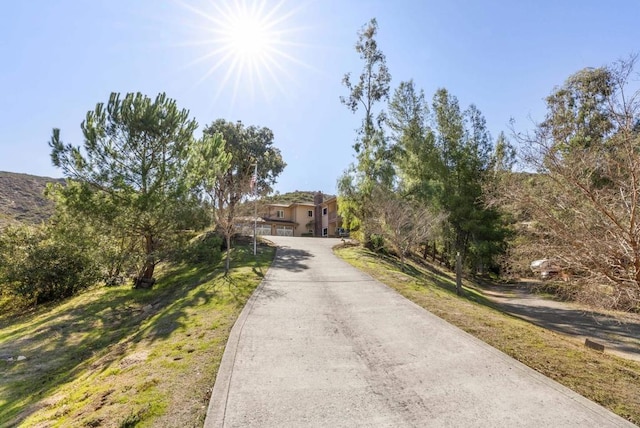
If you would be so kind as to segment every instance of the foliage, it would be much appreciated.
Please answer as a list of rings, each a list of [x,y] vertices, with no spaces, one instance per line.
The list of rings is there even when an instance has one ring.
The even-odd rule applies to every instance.
[[[78,185],[59,189],[68,207],[96,222],[100,222],[113,231],[118,231],[125,240],[135,244],[128,247],[143,261],[138,268],[135,287],[150,287],[153,283],[153,273],[163,251],[171,246],[180,230],[190,227],[197,208],[197,199],[190,194],[185,182],[186,152],[197,123],[188,117],[188,110],[179,110],[174,100],[161,93],[153,100],[139,93],[129,93],[123,98],[112,92],[108,104],[98,103],[94,111],[89,111],[82,125],[84,140],[83,148],[62,143],[58,129],[54,129],[50,144],[52,161],[69,178],[78,181]]]
[[[202,264],[215,265],[220,261],[223,238],[213,231],[209,231],[200,234],[191,239],[186,245],[179,250],[173,258],[176,261],[192,264]]]
[[[380,111],[376,114],[376,104],[388,99],[391,77],[386,64],[386,57],[379,48],[376,39],[378,27],[377,20],[373,18],[359,30],[355,48],[364,64],[363,69],[356,83],[353,82],[350,73],[345,74],[342,82],[349,92],[347,97],[340,97],[341,102],[354,114],[361,108],[365,111],[362,124],[358,131],[359,136],[354,146],[357,162],[349,167],[340,179],[338,185],[341,203],[339,209],[344,226],[361,234],[365,243],[369,245],[368,221],[374,208],[374,202],[371,198],[374,187],[382,185],[390,188],[394,175],[391,161],[391,156],[384,133],[383,125],[386,117],[384,111]]]
[[[485,204],[484,186],[498,175],[489,172],[512,168],[514,150],[502,136],[495,150],[483,116],[474,104],[462,112],[456,98],[445,89],[438,89],[433,98],[431,116],[423,91],[416,88],[412,80],[400,82],[388,104],[388,115],[383,108],[376,111],[378,102],[388,100],[391,80],[384,55],[376,44],[377,22],[373,19],[359,31],[356,47],[364,66],[356,84],[348,73],[342,82],[349,91],[349,97],[341,97],[341,101],[354,113],[362,108],[364,115],[355,146],[356,160],[338,181],[339,207],[344,227],[351,229],[353,235],[372,249],[371,233],[377,234],[402,255],[409,250],[399,243],[399,233],[391,233],[391,222],[411,222],[412,215],[401,208],[401,201],[413,210],[423,209],[427,218],[439,219],[439,229],[430,225],[429,239],[444,252],[444,259],[451,264],[459,251],[469,268],[481,272],[496,265],[498,256],[505,251],[505,240],[509,232],[501,212],[496,207]],[[393,219],[380,205],[392,203],[398,215]],[[396,193],[398,197],[377,199],[375,195]],[[411,230],[407,224],[399,229]],[[420,240],[410,240],[416,246]],[[403,232],[406,238],[413,234]]]
[[[547,98],[547,114],[544,121],[538,124],[533,135],[520,135],[520,143],[530,148],[524,155],[529,167],[545,177],[544,187],[530,187],[514,188],[508,201],[531,213],[534,222],[531,232],[535,235],[539,257],[555,258],[582,286],[582,298],[601,305],[636,310],[640,308],[640,214],[637,208],[640,204],[640,127],[640,91],[632,89],[630,83],[636,61],[635,57],[606,67],[583,70],[573,75]]]
[[[94,256],[97,252],[91,241],[87,239],[82,226],[75,223],[59,223],[37,227],[23,226],[9,227],[0,238],[0,282],[4,293],[15,296],[23,301],[25,305],[36,305],[69,297],[94,284],[100,277],[100,271]]]
[[[313,203],[317,191],[295,191],[281,194],[277,192],[273,195],[262,197],[261,200],[263,203],[280,204],[303,203]],[[334,197],[334,195],[323,194],[324,200]]]
[[[220,263],[194,265],[190,263],[163,264],[157,269],[158,281],[154,290],[131,293],[128,286],[103,287],[95,288],[62,302],[10,317],[0,313],[0,355],[25,355],[27,360],[10,362],[0,359],[2,386],[0,390],[0,426],[118,426],[138,419],[140,426],[161,426],[182,427],[203,425],[206,407],[229,333],[235,320],[272,261],[276,249],[260,245],[257,259],[247,245],[234,248],[236,264],[230,275],[225,278]]]
[[[480,111],[472,104],[464,113],[459,106],[457,98],[444,89],[437,90],[432,102],[433,122],[430,126],[427,106],[422,92],[415,89],[413,82],[401,82],[389,105],[390,113],[389,123],[393,133],[395,161],[399,172],[399,185],[406,198],[422,204],[433,212],[442,212],[444,220],[440,235],[442,252],[450,265],[459,251],[470,268],[481,271],[496,264],[496,256],[505,251],[504,242],[508,232],[498,209],[485,205],[483,188],[496,177],[489,172],[498,168],[511,168],[512,148],[504,138],[500,140],[497,154],[492,154],[492,140],[486,128],[485,120]]]
[[[435,135],[429,125],[428,119],[429,111],[424,92],[415,88],[415,83],[411,80],[399,83],[389,103],[389,113],[388,124],[391,131],[391,138],[394,144],[394,161],[399,178],[399,186],[404,193],[415,199],[424,201],[431,200],[430,204],[434,204],[431,195],[433,195],[431,170],[435,167],[434,161],[438,158],[435,149]]]
[[[227,251],[225,271],[230,272],[231,239],[235,231],[237,208],[242,201],[251,194],[269,193],[278,176],[286,166],[279,149],[273,146],[273,134],[270,129],[253,126],[245,127],[241,122],[231,123],[219,118],[205,128],[203,140],[198,146],[203,147],[192,152],[195,163],[211,166],[209,175],[201,173],[195,175],[204,178],[203,185],[209,190],[216,226],[225,238]],[[212,154],[206,156],[207,151]]]

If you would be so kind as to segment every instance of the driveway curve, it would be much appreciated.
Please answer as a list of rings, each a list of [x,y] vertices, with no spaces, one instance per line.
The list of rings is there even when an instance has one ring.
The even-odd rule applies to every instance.
[[[611,427],[634,426],[611,412],[527,367],[412,303],[392,290],[334,256],[331,249],[340,240],[328,239],[270,237],[279,247],[274,262],[232,329],[210,401],[205,427],[390,427],[413,426],[446,427],[472,426],[477,427]]]

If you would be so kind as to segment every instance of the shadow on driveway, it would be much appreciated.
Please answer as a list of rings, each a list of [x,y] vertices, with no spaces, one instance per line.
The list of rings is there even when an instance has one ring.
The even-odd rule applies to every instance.
[[[310,268],[303,262],[315,256],[304,250],[294,249],[284,246],[278,247],[278,249],[275,261],[272,266],[278,268],[285,269],[294,272],[301,272]]]
[[[483,288],[485,296],[497,304],[501,310],[529,321],[544,328],[564,334],[577,337],[589,338],[605,345],[606,349],[624,354],[629,358],[640,361],[640,317],[629,314],[617,314],[612,315],[591,310],[572,304],[543,298],[534,294],[529,287],[519,286],[515,287],[496,287],[491,289]]]

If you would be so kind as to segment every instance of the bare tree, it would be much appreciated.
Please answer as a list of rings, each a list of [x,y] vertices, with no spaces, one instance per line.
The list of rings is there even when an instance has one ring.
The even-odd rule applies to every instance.
[[[405,259],[410,251],[426,241],[432,239],[442,221],[444,216],[414,202],[406,199],[394,192],[382,187],[374,189],[375,215],[372,224],[372,232],[383,237],[386,245],[399,256],[404,269]]]
[[[599,304],[626,309],[638,309],[640,305],[640,90],[630,91],[629,80],[633,73],[636,57],[606,67],[582,70],[569,78],[566,83],[547,98],[548,112],[544,121],[537,126],[533,135],[520,135],[520,144],[527,148],[524,159],[527,165],[538,173],[534,183],[530,181],[513,194],[513,201],[530,216],[529,231],[535,235],[542,256],[555,258],[574,274],[583,286],[582,296],[597,297]]]

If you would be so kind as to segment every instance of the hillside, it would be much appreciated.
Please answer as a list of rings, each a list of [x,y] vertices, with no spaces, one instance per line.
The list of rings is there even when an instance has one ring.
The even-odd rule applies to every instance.
[[[264,202],[268,203],[288,204],[293,203],[313,203],[316,191],[295,191],[281,194],[277,194],[264,198]],[[334,196],[332,195],[324,194],[324,201]]]
[[[63,180],[18,173],[6,172],[0,171],[0,227],[17,222],[36,224],[48,218],[53,213],[53,203],[44,197],[44,191],[47,183],[52,182],[63,182]]]

